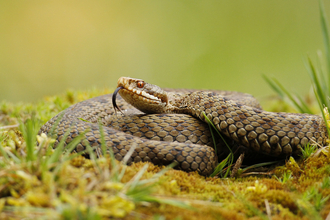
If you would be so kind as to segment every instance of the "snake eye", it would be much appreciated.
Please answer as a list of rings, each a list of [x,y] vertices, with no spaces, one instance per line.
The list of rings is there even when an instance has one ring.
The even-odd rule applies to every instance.
[[[144,86],[144,81],[138,81],[137,84],[138,89],[139,88],[143,88]]]

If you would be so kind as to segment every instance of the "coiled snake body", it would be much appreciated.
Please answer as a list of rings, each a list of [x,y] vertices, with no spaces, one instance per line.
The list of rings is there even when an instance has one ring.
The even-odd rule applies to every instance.
[[[176,161],[176,168],[188,171],[197,171],[203,175],[209,175],[214,169],[217,163],[217,158],[224,156],[227,152],[222,143],[218,142],[218,156],[214,152],[211,134],[203,113],[209,118],[231,146],[235,149],[241,149],[251,155],[256,155],[260,157],[267,156],[278,158],[290,155],[300,155],[301,147],[311,141],[324,145],[327,137],[325,124],[320,116],[305,114],[281,113],[268,112],[261,109],[257,101],[250,95],[236,92],[220,91],[172,90],[164,90],[154,85],[149,84],[141,80],[122,77],[118,80],[118,87],[117,91],[125,99],[113,97],[112,94],[100,96],[75,104],[53,118],[40,129],[39,133],[49,133],[53,128],[56,135],[55,147],[68,131],[68,135],[65,143],[67,144],[80,134],[87,131],[85,139],[78,144],[75,149],[76,152],[85,151],[88,144],[98,153],[100,153],[101,139],[100,128],[98,122],[102,123],[106,147],[112,149],[117,160],[122,160],[131,147],[136,147],[128,163],[143,161],[149,161],[158,165],[166,165]],[[115,101],[115,106],[123,111],[125,115],[115,114],[115,110],[112,105],[112,97]],[[131,104],[142,111],[134,109]],[[148,113],[144,115],[141,111]]]

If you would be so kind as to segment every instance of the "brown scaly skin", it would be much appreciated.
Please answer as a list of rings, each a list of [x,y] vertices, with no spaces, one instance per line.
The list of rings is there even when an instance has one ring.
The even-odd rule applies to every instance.
[[[117,102],[118,107],[124,112],[125,116],[120,114],[114,115],[115,112],[112,106],[112,94],[97,97],[75,104],[62,112],[53,118],[40,128],[39,133],[45,133],[50,136],[55,135],[55,148],[64,137],[65,132],[69,131],[68,136],[65,141],[65,146],[80,134],[87,131],[85,135],[87,142],[97,153],[101,153],[100,146],[100,134],[98,120],[102,123],[107,147],[112,149],[117,160],[122,160],[130,148],[135,145],[136,148],[128,163],[142,161],[149,161],[159,165],[166,165],[174,162],[178,163],[176,168],[188,171],[197,171],[203,175],[209,175],[213,170],[217,162],[217,157],[212,147],[213,145],[211,136],[208,125],[197,119],[189,115],[177,114],[145,115],[128,104],[122,98],[118,97]],[[86,142],[83,141],[75,147],[75,152],[86,151]],[[174,91],[178,94],[187,94],[196,90],[167,90]],[[244,97],[248,100],[252,96],[234,92],[235,96]],[[222,157],[226,156],[226,148],[219,153]],[[224,91],[220,91],[221,94],[231,94],[231,92]],[[86,120],[87,121],[80,120],[79,118]]]
[[[187,112],[192,115],[201,119],[205,120],[202,112],[204,111],[209,119],[212,120],[219,131],[236,142],[255,151],[276,157],[280,156],[297,155],[301,153],[301,148],[311,140],[323,146],[326,142],[327,136],[326,127],[322,118],[316,115],[285,113],[279,113],[269,112],[238,104],[221,96],[214,96],[209,93],[197,93],[191,94],[187,100]]]
[[[258,153],[269,155],[275,157],[281,157],[291,155],[297,155],[301,153],[301,147],[311,141],[323,145],[326,143],[327,136],[326,127],[322,118],[317,115],[269,112],[249,106],[237,100],[231,99],[227,96],[220,95],[209,91],[198,91],[183,95],[168,94],[156,86],[153,93],[152,85],[147,83],[142,80],[125,77],[121,77],[118,81],[118,86],[123,87],[119,92],[124,99],[131,104],[142,111],[150,105],[154,113],[168,113],[172,112],[189,114],[198,118],[206,122],[203,113],[204,112],[222,134],[239,144]],[[159,107],[155,108],[157,102],[159,103]],[[139,107],[145,103],[142,109]]]
[[[175,115],[169,116],[161,116],[167,128],[168,132],[165,136],[167,140],[170,136],[177,141],[181,141],[181,143],[142,139],[136,136],[143,136],[153,138],[149,136],[165,135],[162,131],[163,126],[156,126],[159,121],[157,116],[153,115],[149,116],[145,115],[142,121],[134,121],[133,125],[138,122],[139,131],[131,124],[135,117],[143,117],[143,115],[137,116],[131,118],[127,117],[113,116],[114,112],[111,100],[113,94],[109,94],[93,98],[76,104],[65,110],[50,120],[40,129],[39,133],[45,133],[51,136],[51,132],[52,128],[55,135],[55,148],[64,137],[65,132],[69,131],[68,136],[65,141],[65,146],[80,134],[87,131],[85,135],[88,144],[99,154],[100,152],[101,138],[98,120],[103,124],[105,140],[107,147],[112,149],[117,160],[122,160],[131,147],[135,146],[136,148],[128,162],[129,163],[143,161],[149,161],[155,164],[162,165],[167,165],[173,162],[178,164],[175,168],[187,171],[197,171],[201,174],[206,176],[212,173],[217,161],[217,158],[212,147],[193,143],[211,143],[211,137],[206,125],[205,127],[200,127],[201,122],[191,116],[187,116],[189,119],[186,123],[181,116],[175,117]],[[120,99],[116,102],[126,115],[125,109],[129,110],[134,114],[142,112],[134,111],[124,100]],[[126,132],[120,131],[108,126],[114,123],[116,128],[123,118],[125,118],[126,127],[121,124],[118,126]],[[86,150],[86,144],[83,140],[75,149],[76,153]],[[148,126],[140,126],[145,122]],[[89,122],[78,119],[80,118],[89,121]]]
[[[66,144],[81,133],[88,131],[85,135],[87,142],[97,153],[101,153],[100,146],[100,136],[98,120],[102,123],[107,147],[112,148],[117,160],[122,160],[131,147],[135,145],[136,149],[128,162],[149,161],[159,165],[165,165],[174,162],[178,163],[176,168],[188,171],[193,171],[197,170],[201,175],[209,175],[213,170],[217,162],[217,158],[212,147],[212,139],[207,125],[196,118],[189,115],[179,114],[155,114],[143,115],[119,97],[117,99],[117,105],[127,116],[115,115],[112,107],[111,94],[93,98],[76,104],[72,106],[53,118],[40,129],[39,133],[49,133],[53,127],[56,138],[55,147],[64,136],[64,133],[69,130],[69,134],[65,142]],[[181,98],[194,93],[201,95],[206,94],[208,103],[204,102],[204,106],[213,105],[213,100],[208,98],[210,94],[227,99],[222,101],[226,101],[231,105],[245,105],[256,107],[250,111],[261,111],[259,104],[252,96],[236,92],[220,91],[212,91],[204,92],[193,90],[171,90],[167,89],[165,94],[169,93],[168,103],[180,103]],[[240,150],[242,146],[234,141],[237,135],[238,141],[243,143],[246,140],[239,135],[243,134],[239,123],[235,121],[235,114],[229,107],[226,111],[224,105],[229,104],[224,102],[220,109],[216,109],[218,116],[208,110],[205,110],[209,116],[213,114],[212,121],[223,120],[216,126],[221,127],[222,132],[228,136],[227,141],[234,149]],[[190,99],[193,108],[184,109],[198,117],[203,117],[199,114],[204,107],[195,108],[200,101],[196,99]],[[221,143],[218,143],[218,156],[225,157],[228,151]],[[250,155],[257,155],[262,156],[263,148],[256,153],[253,149],[250,144],[243,149],[250,152]],[[253,136],[254,132],[250,131],[246,120],[252,120],[241,110],[247,119],[242,119],[243,126],[246,131]],[[86,142],[82,141],[74,150],[78,152],[86,150]],[[254,120],[248,123],[253,127],[258,128]],[[237,129],[233,132],[233,127],[233,123]],[[262,137],[262,133],[257,133],[258,137]],[[89,121],[90,122],[81,121],[79,118]],[[225,125],[222,121],[227,122],[227,128]],[[219,111],[224,111],[223,116]],[[255,118],[260,113],[256,112]],[[297,132],[298,137],[303,137]],[[218,108],[216,104],[212,108]],[[236,115],[240,112],[236,109]],[[164,141],[176,141],[174,142],[164,142]],[[224,121],[222,117],[227,117]],[[314,123],[318,129],[318,124]],[[264,124],[260,124],[261,129]],[[184,101],[185,105],[189,102]],[[232,124],[230,119],[234,120]],[[256,132],[256,128],[252,131]]]

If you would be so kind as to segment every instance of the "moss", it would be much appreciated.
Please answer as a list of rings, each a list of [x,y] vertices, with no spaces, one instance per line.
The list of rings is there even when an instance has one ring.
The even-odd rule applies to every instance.
[[[167,219],[174,219],[176,218],[184,220],[196,220],[203,219],[207,220],[216,219],[226,219],[241,220],[248,219],[244,213],[236,212],[229,210],[218,205],[211,204],[206,202],[203,205],[201,201],[199,204],[193,205],[196,210],[183,210],[179,208],[167,205],[152,205],[147,207],[139,206],[135,209],[145,215],[139,215],[128,216],[124,219],[152,219],[152,216],[156,213],[159,215],[163,216]]]
[[[298,208],[295,202],[295,198],[296,199],[294,194],[286,191],[280,190],[270,190],[266,192],[264,196],[270,203],[275,204],[281,204],[281,207],[289,209],[290,211],[291,212],[296,214],[298,210]]]
[[[265,179],[267,178],[260,180],[260,182],[266,185],[269,190],[282,190],[284,189],[284,185],[277,180],[273,179]]]
[[[164,175],[160,177],[158,182],[148,183],[143,190],[148,190],[155,199],[147,202],[139,202],[132,199],[128,196],[118,196],[118,192],[123,193],[137,173],[147,165],[148,167],[142,175],[140,180],[148,180],[164,168],[148,163],[134,163],[130,166],[125,166],[116,161],[115,164],[119,172],[125,168],[125,172],[120,181],[114,181],[113,165],[108,157],[100,158],[95,162],[79,156],[67,161],[58,161],[55,166],[45,171],[42,167],[40,158],[34,162],[14,162],[13,158],[7,158],[1,153],[0,165],[1,169],[0,176],[0,217],[5,218],[11,206],[17,211],[23,207],[42,208],[47,211],[41,212],[40,216],[56,216],[60,218],[64,216],[92,216],[96,218],[104,218],[115,217],[127,219],[152,219],[156,214],[171,219],[178,217],[182,219],[258,219],[267,218],[267,201],[272,219],[310,219],[310,213],[305,211],[302,204],[306,204],[313,209],[320,208],[315,213],[324,219],[330,211],[330,200],[326,200],[326,196],[330,194],[330,187],[326,180],[330,173],[330,154],[328,150],[303,160],[290,158],[283,166],[276,167],[268,172],[265,176],[260,175],[256,176],[248,175],[243,177],[222,179],[218,178],[202,177],[195,172],[189,173],[172,169],[168,170]],[[0,125],[12,125],[21,120],[25,120],[33,115],[41,125],[63,109],[76,102],[95,96],[107,93],[107,90],[100,91],[95,90],[88,92],[79,92],[71,91],[61,96],[49,97],[33,105],[2,103],[0,109],[2,115]],[[4,149],[21,158],[26,147],[23,135],[15,128],[0,131],[0,142]],[[190,205],[195,209],[185,209],[167,204],[159,204],[159,202],[169,200],[179,201]],[[50,157],[54,152],[47,152],[43,150],[41,158]],[[283,176],[290,171],[292,176],[287,180],[283,182]],[[325,200],[321,205],[317,205],[318,196]],[[28,214],[39,212],[29,209]],[[282,180],[281,183],[275,176]]]

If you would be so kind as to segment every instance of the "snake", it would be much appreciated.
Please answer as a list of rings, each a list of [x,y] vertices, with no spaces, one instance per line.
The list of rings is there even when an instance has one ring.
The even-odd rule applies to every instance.
[[[66,146],[77,137],[81,135],[84,136],[75,147],[73,152],[81,152],[84,156],[89,157],[88,145],[98,155],[102,154],[102,143],[106,149],[106,153],[112,152],[116,160],[122,161],[131,149],[127,164],[147,161],[157,165],[177,164],[174,168],[188,172],[197,171],[200,175],[208,176],[213,172],[220,159],[227,156],[228,152],[233,151],[241,153],[245,152],[253,158],[284,158],[288,156],[301,155],[302,148],[309,142],[316,144],[325,145],[327,138],[327,129],[322,116],[298,113],[270,112],[263,110],[258,102],[252,95],[235,91],[213,90],[164,89],[140,79],[125,77],[120,77],[117,83],[117,88],[114,93],[100,96],[77,103],[64,110],[44,124],[39,130],[39,134],[44,133],[55,139],[54,147],[56,148],[61,142]],[[215,138],[207,121],[211,121],[223,138]]]

